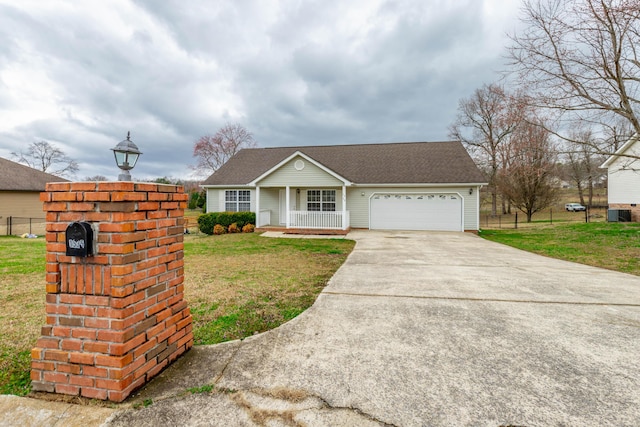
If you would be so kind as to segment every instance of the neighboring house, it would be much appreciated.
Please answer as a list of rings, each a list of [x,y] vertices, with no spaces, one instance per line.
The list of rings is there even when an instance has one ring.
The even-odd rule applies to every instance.
[[[610,157],[605,162],[601,167],[607,169],[608,177],[608,199],[609,209],[621,209],[631,211],[631,220],[635,222],[640,222],[640,138],[637,133]]]
[[[289,229],[323,229],[346,230],[351,228],[399,230],[424,230],[477,231],[479,227],[479,190],[486,180],[460,142],[421,142],[417,143],[398,143],[242,149],[201,185],[207,190],[207,211],[256,211],[258,227],[281,227]]]
[[[44,218],[43,205],[40,199],[40,192],[44,191],[47,182],[58,182],[67,180],[0,157],[0,235],[31,233],[39,234],[44,233]]]

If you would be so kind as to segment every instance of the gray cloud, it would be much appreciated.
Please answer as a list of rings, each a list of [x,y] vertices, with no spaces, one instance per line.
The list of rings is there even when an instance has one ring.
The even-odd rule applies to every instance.
[[[117,174],[109,149],[123,139],[128,131],[144,153],[134,176],[189,176],[193,142],[201,135],[214,132],[227,121],[245,124],[261,146],[436,140],[447,139],[447,127],[455,116],[458,101],[483,84],[497,79],[504,39],[496,35],[497,28],[513,28],[516,10],[513,5],[507,22],[484,12],[491,8],[504,7],[500,1],[355,1],[351,2],[317,1],[188,1],[115,0],[109,4],[60,1],[46,8],[38,1],[27,1],[11,7],[0,2],[0,118],[0,157],[40,139],[60,145],[82,165],[78,178],[99,174],[114,178]]]

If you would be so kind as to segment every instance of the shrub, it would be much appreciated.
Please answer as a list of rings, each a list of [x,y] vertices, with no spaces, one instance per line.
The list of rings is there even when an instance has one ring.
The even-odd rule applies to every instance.
[[[198,208],[202,208],[204,212],[206,209],[207,192],[206,189],[200,193],[198,198],[197,205]]]
[[[233,223],[229,225],[228,230],[229,233],[237,233],[241,232],[241,230],[238,226],[237,223]]]
[[[197,208],[198,206],[199,196],[200,198],[198,191],[194,191],[190,193],[190,198],[188,204],[188,209],[193,210]]]
[[[253,224],[249,223],[245,225],[242,228],[242,232],[247,233],[249,233],[254,232],[255,228],[255,227]]]
[[[213,229],[213,234],[216,235],[220,235],[225,234],[227,230],[226,229],[225,227],[219,224],[216,224]]]
[[[198,216],[198,225],[201,232],[209,235],[213,234],[213,229],[216,224],[219,224],[227,228],[234,223],[237,225],[238,229],[242,229],[247,224],[255,224],[255,213],[251,212],[211,212]]]

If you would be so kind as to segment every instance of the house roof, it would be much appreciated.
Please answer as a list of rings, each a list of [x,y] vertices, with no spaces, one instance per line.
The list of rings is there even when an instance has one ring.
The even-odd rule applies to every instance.
[[[457,141],[441,142],[387,143],[374,144],[288,147],[243,149],[237,153],[205,181],[202,185],[246,185],[268,172],[284,160],[296,153],[300,152],[354,184],[410,184],[433,183],[449,184],[462,183],[486,183],[486,179],[477,167],[461,143]]]
[[[636,133],[612,155],[599,167],[604,168],[608,168],[613,162],[619,158],[630,148],[637,142],[640,141],[640,135]]]
[[[0,191],[44,191],[47,182],[59,182],[68,180],[29,167],[0,157]]]

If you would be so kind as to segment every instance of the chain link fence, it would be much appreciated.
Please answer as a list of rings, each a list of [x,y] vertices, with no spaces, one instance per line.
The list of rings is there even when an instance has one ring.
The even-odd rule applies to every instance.
[[[540,227],[558,224],[596,222],[603,222],[607,221],[607,206],[589,207],[586,211],[570,212],[559,209],[548,209],[544,211],[535,213],[532,217],[532,222],[526,223],[526,214],[518,211],[510,214],[502,214],[494,215],[483,213],[480,216],[480,229],[510,229]]]
[[[41,235],[45,234],[46,218],[34,218],[24,217],[8,216],[5,221],[0,222],[0,235],[14,235],[19,236],[24,234],[35,235]]]

